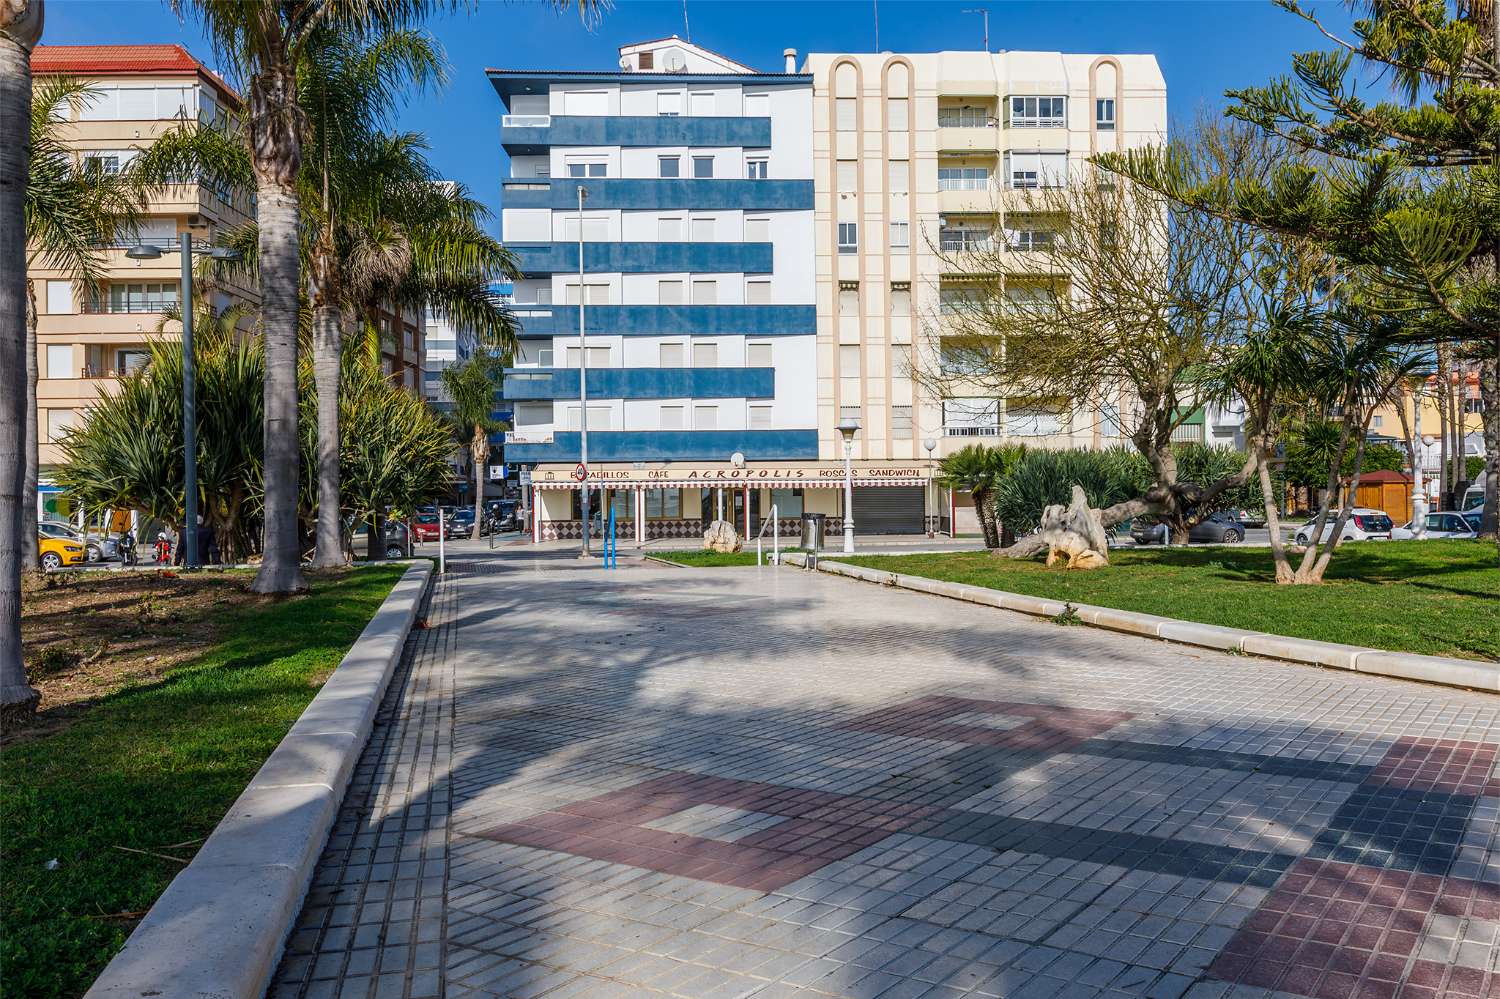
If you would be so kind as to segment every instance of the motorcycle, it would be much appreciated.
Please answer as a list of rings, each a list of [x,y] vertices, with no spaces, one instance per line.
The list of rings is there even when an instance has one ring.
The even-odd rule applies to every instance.
[[[122,567],[132,567],[137,565],[136,543],[133,531],[127,530],[119,537],[117,545]]]

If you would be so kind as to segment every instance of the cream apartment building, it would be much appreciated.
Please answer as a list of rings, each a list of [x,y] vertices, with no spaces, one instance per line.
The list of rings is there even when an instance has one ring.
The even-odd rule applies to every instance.
[[[968,443],[1012,437],[1052,446],[1097,446],[1108,443],[1109,414],[1015,410],[1003,398],[942,398],[912,372],[940,362],[944,296],[962,292],[944,268],[944,250],[962,249],[965,240],[990,238],[997,222],[1015,255],[1016,270],[995,280],[1026,273],[1025,248],[1047,235],[1023,215],[1007,212],[1025,190],[1065,183],[1092,154],[1162,141],[1167,129],[1166,84],[1153,55],[1095,55],[1046,52],[945,52],[930,53],[811,53],[802,65],[813,81],[819,459],[841,458],[843,445],[836,426],[850,416],[861,421],[853,456],[867,468],[919,469],[927,485],[880,491],[880,507],[855,513],[860,532],[909,530],[923,522],[928,530],[965,529],[972,514],[964,499],[942,492],[930,483],[933,463]]]
[[[156,333],[164,310],[179,303],[180,291],[179,233],[192,232],[196,246],[210,245],[222,229],[245,222],[253,211],[248,192],[237,191],[208,177],[165,187],[153,197],[136,234],[104,250],[104,280],[89,288],[36,260],[28,269],[38,309],[38,416],[43,516],[69,517],[66,499],[49,485],[49,471],[62,457],[56,441],[101,396],[114,390],[120,377],[145,362],[147,339],[158,335],[175,336],[175,324],[162,334]],[[41,46],[33,52],[32,67],[35,77],[64,75],[88,82],[95,92],[83,106],[65,112],[70,120],[63,133],[70,148],[105,172],[118,171],[157,137],[189,117],[214,122],[241,104],[236,93],[179,45],[97,46]],[[132,242],[156,245],[168,251],[155,260],[131,260],[124,255]],[[222,309],[238,298],[254,300],[253,288],[233,287],[214,293],[214,305]]]

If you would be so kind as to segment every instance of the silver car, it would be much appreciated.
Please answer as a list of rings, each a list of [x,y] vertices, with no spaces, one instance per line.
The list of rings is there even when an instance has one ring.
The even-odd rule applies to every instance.
[[[1425,518],[1425,537],[1435,539],[1439,538],[1476,539],[1479,519],[1477,515],[1462,514],[1454,511],[1435,511],[1427,514]],[[1415,536],[1412,526],[1412,520],[1393,529],[1391,535],[1394,540],[1412,540]]]

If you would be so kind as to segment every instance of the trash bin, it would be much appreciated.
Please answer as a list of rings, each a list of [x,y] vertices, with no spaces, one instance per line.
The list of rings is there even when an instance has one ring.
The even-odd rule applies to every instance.
[[[825,514],[804,512],[801,519],[801,549],[808,552],[819,552],[823,546],[825,526]]]

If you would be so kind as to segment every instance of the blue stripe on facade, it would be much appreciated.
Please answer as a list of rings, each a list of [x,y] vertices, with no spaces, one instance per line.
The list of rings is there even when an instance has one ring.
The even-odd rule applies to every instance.
[[[692,272],[768,273],[772,271],[772,243],[616,242],[594,242],[585,244],[585,273],[651,273]],[[578,244],[574,242],[510,244],[522,272],[529,276],[541,276],[561,272],[578,272]]]
[[[676,334],[707,335],[816,335],[816,308],[812,305],[590,305],[585,308],[585,326],[589,333],[617,335],[653,335]],[[520,311],[550,311],[550,315],[516,315],[522,337],[546,337],[577,334],[578,310],[576,305],[522,307]]]
[[[507,126],[502,123],[501,144],[510,154],[532,154],[554,146],[604,146],[637,147],[651,146],[738,147],[764,148],[771,145],[772,128],[770,117],[666,116],[550,116],[550,125],[542,127]]]
[[[559,70],[542,71],[488,69],[486,73],[496,91],[509,108],[510,98],[516,94],[546,93],[552,84],[575,82],[587,83],[648,84],[670,84],[677,87],[694,83],[724,83],[762,87],[780,85],[794,88],[812,85],[812,74],[764,73],[669,73]]]
[[[742,452],[749,461],[816,459],[818,455],[817,430],[798,430],[640,431],[591,431],[589,437],[590,461],[711,460],[722,461],[736,451]],[[552,444],[528,444],[506,443],[506,460],[513,462],[577,462],[580,457],[580,432],[558,431]]]
[[[589,399],[774,398],[774,368],[591,368],[588,373]],[[579,371],[575,368],[533,369],[507,369],[503,386],[504,397],[509,400],[577,399],[579,393]]]
[[[750,180],[744,179],[570,178],[510,180],[502,183],[503,208],[523,208],[576,209],[578,185],[586,188],[588,209],[738,210],[811,210],[814,206],[814,184],[813,180],[777,179]]]

